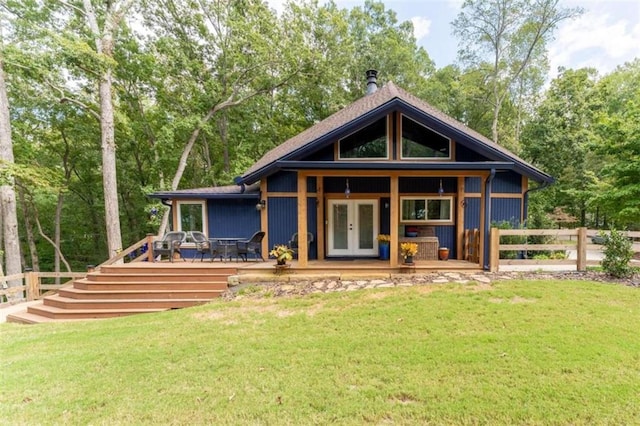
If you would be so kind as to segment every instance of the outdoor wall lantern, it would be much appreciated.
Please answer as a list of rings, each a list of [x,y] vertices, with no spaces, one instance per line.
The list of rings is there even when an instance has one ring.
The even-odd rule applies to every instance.
[[[350,180],[346,179],[346,186],[344,191],[346,199],[347,198],[349,198],[351,192],[350,189],[349,185],[349,181]]]
[[[260,200],[256,205],[256,210],[260,211],[265,209],[266,207],[266,200]]]
[[[440,179],[439,183],[439,187],[438,192],[439,196],[442,196],[444,192],[442,181],[442,179]]]

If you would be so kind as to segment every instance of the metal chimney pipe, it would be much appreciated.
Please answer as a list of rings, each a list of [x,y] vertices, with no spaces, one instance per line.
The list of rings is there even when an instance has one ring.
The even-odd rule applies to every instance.
[[[377,83],[377,71],[372,69],[366,71],[367,83],[367,90],[366,94],[368,95],[373,93],[376,92],[377,88],[378,88]]]

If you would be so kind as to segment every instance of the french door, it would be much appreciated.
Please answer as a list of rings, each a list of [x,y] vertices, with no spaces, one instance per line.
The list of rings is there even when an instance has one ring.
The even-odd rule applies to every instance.
[[[378,227],[378,200],[356,199],[349,199],[345,200],[328,200],[328,256],[374,256],[378,254],[378,246],[376,238]]]

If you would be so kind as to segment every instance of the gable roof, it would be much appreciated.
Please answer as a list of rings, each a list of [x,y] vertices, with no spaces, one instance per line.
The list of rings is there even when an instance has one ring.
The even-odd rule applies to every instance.
[[[335,142],[335,136],[362,127],[375,119],[394,110],[400,110],[428,116],[439,129],[450,135],[459,143],[479,152],[496,161],[513,163],[513,169],[539,182],[553,183],[553,178],[520,158],[510,151],[494,142],[415,96],[398,87],[393,82],[389,82],[371,94],[367,95],[293,137],[269,151],[240,177],[235,180],[237,184],[250,184],[280,169],[278,163],[290,162],[294,160],[300,160],[302,156],[329,143]],[[449,161],[450,165],[456,164]]]

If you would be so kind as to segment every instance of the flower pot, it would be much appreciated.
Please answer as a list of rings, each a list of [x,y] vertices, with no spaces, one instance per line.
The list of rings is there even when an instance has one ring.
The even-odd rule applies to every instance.
[[[383,243],[379,244],[379,256],[381,260],[389,260],[390,258],[390,244],[381,244]]]
[[[278,259],[277,261],[277,265],[286,265],[286,259]]]
[[[438,256],[439,260],[444,261],[448,260],[449,256],[449,249],[445,247],[440,247],[438,251]]]
[[[404,263],[407,264],[411,264],[415,263],[413,261],[413,256],[406,256],[404,260]]]

